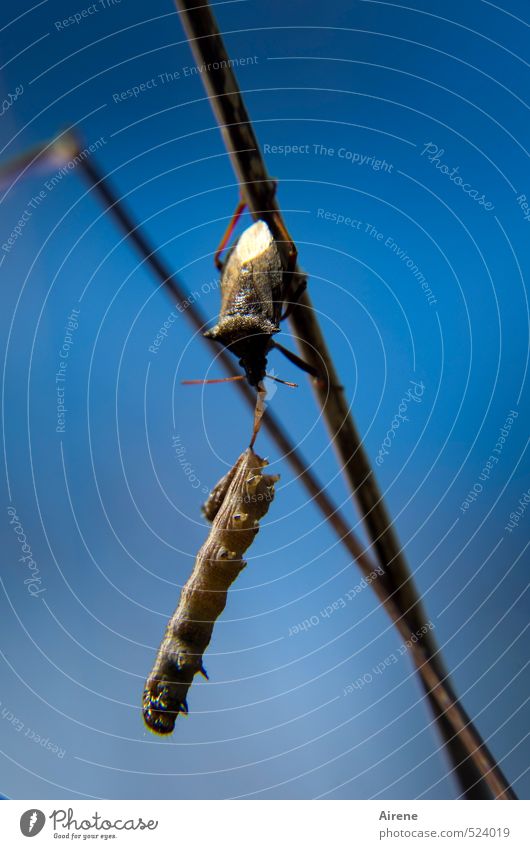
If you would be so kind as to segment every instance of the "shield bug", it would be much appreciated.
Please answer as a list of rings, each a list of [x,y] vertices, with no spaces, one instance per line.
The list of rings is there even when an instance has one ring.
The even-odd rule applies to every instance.
[[[241,201],[215,256],[215,262],[221,273],[221,307],[217,324],[204,335],[221,343],[237,357],[244,371],[243,375],[210,381],[184,381],[184,383],[215,383],[246,378],[258,393],[252,438],[250,444],[252,448],[258,432],[265,405],[265,389],[263,383],[265,376],[292,387],[297,385],[266,374],[268,353],[275,347],[292,362],[313,376],[318,377],[316,370],[274,340],[273,336],[280,331],[280,322],[288,313],[288,309],[282,316],[283,296],[287,282],[285,277],[294,274],[297,253],[296,248],[282,224],[278,228],[283,237],[282,242],[286,247],[282,249],[265,220],[259,220],[243,231],[224,262],[219,259],[245,206]],[[306,286],[304,281],[294,293],[293,304]]]

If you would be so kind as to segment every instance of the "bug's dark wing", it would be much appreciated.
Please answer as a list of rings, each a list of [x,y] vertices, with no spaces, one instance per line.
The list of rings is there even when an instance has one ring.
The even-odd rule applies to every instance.
[[[258,316],[277,327],[281,310],[281,299],[283,271],[281,257],[276,244],[266,223],[262,221],[258,221],[243,233],[228,260],[221,281],[222,295],[221,316]]]

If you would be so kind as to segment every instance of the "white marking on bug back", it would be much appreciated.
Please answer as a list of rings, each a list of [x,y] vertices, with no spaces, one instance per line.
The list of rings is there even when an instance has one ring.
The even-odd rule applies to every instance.
[[[241,264],[249,262],[264,253],[269,247],[273,240],[271,232],[267,224],[263,221],[259,220],[252,225],[243,232],[237,243],[236,250],[237,257]]]

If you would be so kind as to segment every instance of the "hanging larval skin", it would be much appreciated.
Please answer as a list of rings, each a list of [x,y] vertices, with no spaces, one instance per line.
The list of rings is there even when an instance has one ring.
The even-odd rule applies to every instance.
[[[152,670],[144,688],[143,705],[144,722],[151,730],[160,734],[167,734],[173,731],[178,713],[188,713],[187,694],[195,675],[200,672],[207,677],[203,665],[203,655],[211,639],[214,623],[225,608],[229,588],[246,564],[242,557],[258,532],[260,520],[265,516],[274,497],[274,485],[279,476],[264,474],[262,470],[268,463],[248,448],[238,459],[233,467],[213,489],[203,509],[205,516],[212,524],[210,534],[198,554],[191,576],[183,588],[177,608],[169,621]]]

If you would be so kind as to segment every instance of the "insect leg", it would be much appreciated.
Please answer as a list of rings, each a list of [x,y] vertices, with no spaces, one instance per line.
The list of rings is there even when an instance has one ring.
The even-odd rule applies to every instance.
[[[322,380],[322,377],[318,370],[276,341],[272,340],[271,346],[277,349],[289,360],[295,365],[315,378]]]
[[[299,299],[307,287],[307,281],[305,278],[298,286],[293,293],[292,298],[289,302],[286,308],[280,318],[280,321],[282,321],[289,317],[293,309],[297,304]]]
[[[290,272],[294,271],[298,254],[296,246],[290,235],[280,214],[276,212],[273,213],[275,226],[279,238],[278,240],[286,245],[288,260],[288,271]]]
[[[232,218],[222,238],[214,257],[215,266],[221,271],[223,267],[223,262],[221,261],[220,256],[225,249],[228,242],[246,206],[246,202],[241,198],[232,217]]]

